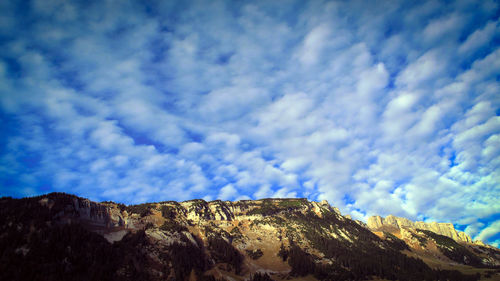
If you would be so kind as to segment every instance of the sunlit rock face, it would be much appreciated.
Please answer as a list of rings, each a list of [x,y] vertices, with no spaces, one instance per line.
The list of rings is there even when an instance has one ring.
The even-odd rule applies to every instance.
[[[500,265],[500,250],[478,242],[473,244],[465,233],[456,231],[451,223],[423,223],[393,216],[369,218],[367,224],[353,220],[325,201],[317,202],[297,198],[230,201],[206,201],[198,199],[181,202],[168,201],[135,205],[127,205],[111,202],[96,202],[68,194],[55,193],[38,197],[21,199],[0,198],[0,249],[6,258],[2,268],[17,268],[21,264],[34,268],[39,265],[43,267],[52,266],[50,275],[36,280],[70,280],[76,269],[83,268],[87,272],[95,272],[83,279],[119,280],[251,280],[255,274],[265,272],[273,280],[371,280],[375,277],[382,279],[417,280],[474,280],[460,273],[441,270],[436,264],[453,264],[455,269],[462,266],[488,269]],[[5,270],[0,273],[0,280],[30,280],[34,273],[11,270],[18,275],[8,275]],[[66,261],[55,264],[51,259]]]
[[[375,230],[381,229],[385,227],[390,227],[398,229],[410,228],[411,229],[420,229],[432,231],[432,232],[449,237],[458,242],[463,242],[472,243],[473,241],[468,235],[461,231],[457,231],[454,227],[452,223],[442,223],[432,222],[428,223],[420,221],[414,222],[408,219],[390,215],[384,218],[379,216],[375,216],[369,217],[367,221],[367,225],[370,229]]]

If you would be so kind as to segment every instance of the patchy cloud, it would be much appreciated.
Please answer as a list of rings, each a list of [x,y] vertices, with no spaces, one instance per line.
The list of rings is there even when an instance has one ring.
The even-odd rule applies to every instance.
[[[194,198],[239,200],[269,197],[306,197],[312,200],[324,199],[356,218],[392,214],[418,219],[454,222],[472,236],[495,245],[500,243],[498,232],[500,165],[500,85],[498,81],[500,66],[498,3],[494,1],[444,3],[436,1],[412,3],[390,1],[384,4],[361,1],[302,1],[238,3],[233,1],[169,1],[5,1],[0,4],[0,125],[0,195],[27,196],[54,191],[65,191],[98,200],[113,200],[128,203],[165,200],[185,200]]]

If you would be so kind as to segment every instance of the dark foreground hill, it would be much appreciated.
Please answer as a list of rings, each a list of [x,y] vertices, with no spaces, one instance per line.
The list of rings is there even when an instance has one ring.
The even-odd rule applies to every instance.
[[[430,230],[414,228],[415,224],[375,224],[376,230],[362,223],[343,216],[326,202],[311,202],[304,199],[278,199],[248,200],[235,202],[194,200],[183,202],[164,202],[127,206],[110,202],[97,203],[68,194],[53,193],[43,196],[20,199],[0,198],[0,280],[481,280],[498,280],[500,276],[500,251],[493,247],[470,242],[461,234],[456,234],[457,239]]]

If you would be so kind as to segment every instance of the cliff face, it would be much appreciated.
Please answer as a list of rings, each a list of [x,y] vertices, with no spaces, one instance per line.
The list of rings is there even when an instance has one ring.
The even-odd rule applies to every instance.
[[[377,276],[383,279],[416,280],[478,280],[473,276],[467,276],[455,271],[436,270],[419,259],[411,259],[406,256],[433,258],[433,262],[453,263],[457,269],[462,265],[481,267],[500,265],[500,251],[491,247],[465,243],[459,244],[452,238],[454,229],[451,224],[425,224],[391,216],[370,218],[367,225],[343,215],[326,201],[312,202],[305,199],[272,199],[232,201],[217,201],[192,200],[181,202],[172,201],[128,206],[111,202],[96,203],[84,198],[60,193],[31,198],[20,199],[0,198],[0,252],[4,253],[0,265],[0,280],[39,280],[74,279],[78,275],[80,280],[96,279],[105,280],[299,280],[305,276],[312,280],[367,280]],[[264,278],[256,273],[270,275]],[[16,268],[26,268],[22,272]]]
[[[122,211],[114,205],[110,205],[98,203],[92,201],[84,198],[80,198],[75,196],[61,195],[56,195],[48,197],[44,197],[38,200],[39,205],[45,207],[53,214],[52,219],[59,222],[70,223],[74,221],[92,227],[96,229],[126,226],[127,222],[127,213]]]
[[[368,219],[367,224],[368,227],[373,230],[383,229],[385,227],[392,227],[398,229],[403,229],[407,228],[414,229],[420,229],[432,231],[432,232],[449,237],[458,242],[472,243],[473,241],[468,235],[461,231],[457,231],[454,227],[452,223],[440,223],[434,222],[428,223],[420,221],[414,222],[405,218],[397,217],[390,215],[385,218],[378,216],[373,216]]]

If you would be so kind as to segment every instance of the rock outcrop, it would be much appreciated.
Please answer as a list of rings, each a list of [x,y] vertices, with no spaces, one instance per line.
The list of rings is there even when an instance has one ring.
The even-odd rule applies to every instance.
[[[406,229],[404,228],[429,230],[435,233],[449,237],[458,242],[473,243],[473,240],[466,234],[464,232],[458,231],[455,229],[452,223],[442,223],[432,222],[428,223],[421,221],[414,222],[408,219],[390,215],[384,218],[377,216],[373,216],[367,219],[367,225],[370,229],[375,230],[384,228]]]
[[[407,280],[408,275],[417,280],[470,280],[456,272],[432,269],[432,264],[444,262],[481,268],[500,266],[500,250],[487,245],[459,243],[471,241],[464,233],[455,230],[452,224],[415,222],[394,216],[369,218],[368,225],[343,214],[326,201],[314,202],[304,199],[271,199],[231,201],[216,201],[192,200],[182,202],[168,201],[127,206],[109,201],[99,203],[68,194],[55,193],[37,197],[21,199],[0,198],[0,251],[5,255],[0,268],[0,280],[69,280],[76,274],[101,272],[100,278],[89,275],[82,279],[122,280],[250,280],[251,276],[259,272],[271,274],[273,280],[289,280],[309,276],[314,280],[366,280],[375,278]],[[403,251],[410,251],[412,256],[432,259],[430,266],[419,260],[407,256]],[[32,278],[39,272],[52,274],[45,278]],[[27,270],[19,271],[21,265]]]
[[[56,211],[54,219],[64,222],[68,222],[76,221],[96,227],[116,227],[125,226],[127,223],[126,212],[123,213],[118,209],[113,206],[99,203],[83,198],[61,194],[55,194],[50,197],[44,197],[37,201],[40,205]]]

